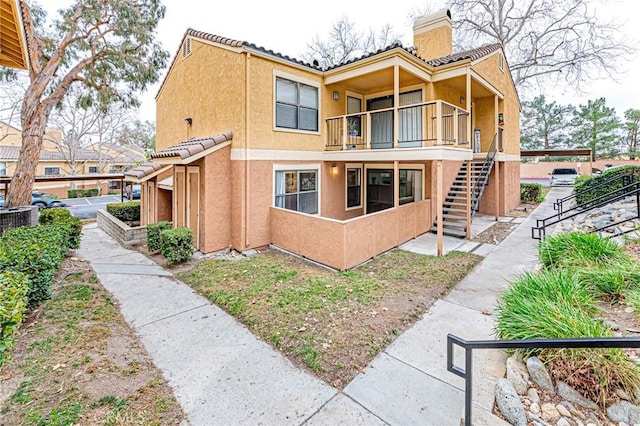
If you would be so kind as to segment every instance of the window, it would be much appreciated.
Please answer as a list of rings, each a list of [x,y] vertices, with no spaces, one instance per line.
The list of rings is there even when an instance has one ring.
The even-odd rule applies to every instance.
[[[0,176],[6,176],[7,172],[7,169],[6,162],[0,162]]]
[[[276,171],[275,182],[275,206],[287,209],[310,214],[318,214],[317,170],[303,170],[295,171]]]
[[[88,169],[88,173],[98,173],[98,167],[96,166],[90,166]]]
[[[362,136],[362,116],[347,117],[347,123],[349,132],[349,136]],[[347,114],[356,114],[362,112],[362,100],[358,98],[350,96],[347,96]]]
[[[276,79],[276,115],[275,119],[277,128],[282,128],[311,131],[318,131],[318,89],[312,86],[278,77]]]
[[[60,173],[60,168],[58,167],[45,167],[44,170],[44,174],[47,175],[59,175]]]
[[[347,200],[347,209],[351,208],[362,207],[361,194],[361,168],[349,168],[348,166],[346,174]]]
[[[415,170],[401,169],[399,172],[399,201],[400,205],[422,200],[422,170]]]

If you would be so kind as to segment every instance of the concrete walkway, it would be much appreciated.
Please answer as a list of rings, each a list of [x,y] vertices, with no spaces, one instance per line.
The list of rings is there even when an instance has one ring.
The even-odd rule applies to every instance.
[[[123,316],[134,329],[171,386],[191,425],[328,425],[341,424],[384,425],[459,425],[464,405],[463,380],[446,370],[446,334],[453,333],[468,340],[492,338],[493,319],[487,313],[495,307],[497,298],[512,276],[536,265],[536,241],[531,239],[530,229],[535,220],[553,213],[550,200],[560,197],[569,190],[554,189],[543,204],[498,246],[445,298],[436,302],[425,316],[378,355],[364,373],[358,375],[342,392],[298,369],[270,346],[255,337],[234,319],[178,281],[168,272],[138,252],[123,248],[94,225],[85,227],[82,245],[77,254],[90,262],[102,283],[118,300]],[[500,362],[477,351],[474,372],[474,424],[500,424],[500,420],[489,414],[493,403],[493,378],[490,373],[492,363],[499,366]]]

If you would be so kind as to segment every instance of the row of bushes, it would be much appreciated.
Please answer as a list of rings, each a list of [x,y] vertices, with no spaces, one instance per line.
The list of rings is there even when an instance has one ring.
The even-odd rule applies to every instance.
[[[574,190],[577,194],[576,201],[579,205],[587,205],[594,200],[601,196],[613,193],[614,191],[623,187],[623,182],[622,175],[627,175],[631,176],[631,181],[636,182],[640,181],[640,167],[632,165],[616,167],[606,170],[599,176],[591,176],[581,177],[575,182]],[[606,184],[603,183],[617,177],[620,179],[613,179],[614,181]]]
[[[0,311],[0,367],[9,359],[9,351],[14,345],[14,334],[22,321],[26,310],[32,310],[51,297],[53,279],[69,249],[79,247],[82,229],[81,220],[72,216],[67,209],[49,209],[40,211],[40,224],[33,227],[19,227],[6,230],[0,239]]]
[[[190,228],[186,227],[180,227],[173,229],[171,222],[165,221],[161,221],[156,223],[147,225],[147,246],[150,251],[159,251],[167,261],[169,265],[185,262],[191,258],[193,253],[193,234]]]
[[[76,189],[68,190],[67,197],[70,198],[77,198],[92,197],[100,195],[100,191],[99,188],[95,188],[91,189]]]
[[[140,221],[140,201],[128,201],[130,202],[117,203],[113,203],[107,204],[106,208],[107,212],[123,222],[135,222]]]
[[[539,271],[526,273],[516,278],[508,290],[501,296],[496,312],[496,334],[501,339],[608,337],[613,335],[608,325],[602,318],[596,302],[600,298],[611,300],[626,299],[627,304],[634,304],[634,300],[640,301],[640,271],[636,262],[632,260],[616,242],[591,233],[572,232],[547,238],[539,244],[539,259],[544,267]],[[611,396],[616,387],[622,387],[632,396],[640,385],[640,369],[621,349],[601,350],[576,349],[570,350],[547,349],[532,352],[549,362],[558,362],[569,376],[562,379],[594,400],[604,402]]]
[[[541,184],[537,183],[521,183],[520,188],[521,202],[530,202],[541,203],[544,199],[543,188]]]

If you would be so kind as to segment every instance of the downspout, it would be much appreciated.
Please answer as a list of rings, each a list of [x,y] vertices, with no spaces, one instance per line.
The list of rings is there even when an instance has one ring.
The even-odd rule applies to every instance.
[[[249,153],[250,138],[249,134],[250,128],[250,96],[249,92],[250,88],[250,63],[251,53],[247,51],[245,58],[245,148],[244,146],[245,153],[244,157],[245,167],[245,204],[244,227],[244,245],[243,249],[249,248],[249,228],[250,206],[249,184],[250,180]]]

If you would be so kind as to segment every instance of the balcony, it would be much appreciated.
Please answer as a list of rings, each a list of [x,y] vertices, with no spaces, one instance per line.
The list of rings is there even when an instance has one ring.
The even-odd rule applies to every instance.
[[[414,104],[328,118],[326,124],[327,137],[325,150],[329,151],[357,149],[364,150],[431,147],[438,146],[449,146],[470,149],[469,112],[443,101],[438,100]],[[398,137],[394,143],[394,120],[396,116],[398,120]]]

